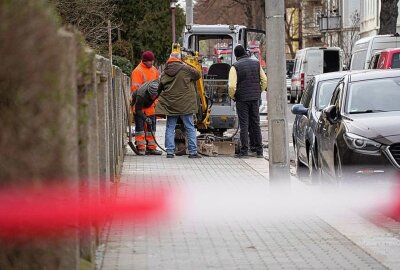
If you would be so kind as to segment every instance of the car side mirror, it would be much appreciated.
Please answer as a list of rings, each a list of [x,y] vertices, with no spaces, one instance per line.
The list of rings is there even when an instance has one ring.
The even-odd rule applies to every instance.
[[[308,107],[307,109],[304,105],[300,103],[300,104],[293,105],[291,109],[291,112],[296,115],[307,115],[308,113]]]
[[[334,124],[338,122],[340,117],[340,114],[336,105],[330,105],[323,110],[323,114],[331,124]]]

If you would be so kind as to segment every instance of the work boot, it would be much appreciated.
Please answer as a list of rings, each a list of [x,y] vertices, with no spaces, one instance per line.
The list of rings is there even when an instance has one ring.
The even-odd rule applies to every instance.
[[[255,150],[250,150],[248,154],[248,155],[252,157],[256,157],[257,155],[257,151]]]
[[[174,158],[174,154],[168,154],[168,152],[166,157],[169,158]]]
[[[257,152],[257,156],[256,154],[257,158],[263,158],[264,156],[263,157],[263,152]]]
[[[154,149],[149,149],[145,151],[146,155],[162,155],[162,151],[161,151]]]
[[[245,153],[241,152],[237,154],[233,157],[238,158],[248,158],[248,153]]]

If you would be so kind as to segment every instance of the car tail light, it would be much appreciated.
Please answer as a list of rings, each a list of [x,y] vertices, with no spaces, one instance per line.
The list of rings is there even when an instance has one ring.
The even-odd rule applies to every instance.
[[[304,81],[305,83],[304,78],[304,73],[301,73],[300,78],[300,88],[302,92],[304,89]]]

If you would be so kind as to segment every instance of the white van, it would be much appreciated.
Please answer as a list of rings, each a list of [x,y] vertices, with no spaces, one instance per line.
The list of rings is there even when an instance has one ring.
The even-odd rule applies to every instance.
[[[368,69],[371,57],[377,52],[389,48],[395,48],[400,47],[400,37],[397,33],[396,35],[379,35],[368,37],[363,38],[357,41],[354,46],[350,66],[350,70],[357,70]]]
[[[320,47],[311,47],[299,50],[296,54],[293,75],[291,81],[291,85],[290,102],[293,103],[301,98],[304,88],[307,83],[313,76],[324,73],[339,71],[343,70],[343,52],[340,48],[336,47],[318,48]]]

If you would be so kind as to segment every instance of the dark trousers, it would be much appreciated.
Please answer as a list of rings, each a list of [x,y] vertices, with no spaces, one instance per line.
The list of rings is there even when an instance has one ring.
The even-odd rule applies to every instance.
[[[254,127],[251,126],[251,122],[249,122],[249,147],[251,152],[257,152],[257,147],[254,136],[253,134],[256,132],[252,132],[252,128]],[[259,101],[258,99],[258,105],[260,108],[261,104],[261,97]]]
[[[135,128],[135,132],[141,132],[145,131],[146,132],[150,132],[150,129],[145,122],[145,120],[141,117],[136,114],[134,114]],[[152,131],[155,132],[156,130],[156,116],[154,115],[150,115],[152,116],[147,116],[151,118],[152,122]]]
[[[243,154],[247,154],[249,149],[249,135],[252,139],[252,142],[254,149],[257,153],[263,153],[262,144],[262,139],[260,125],[259,107],[259,103],[258,99],[253,101],[236,101],[236,107],[239,120],[240,134],[240,141],[241,145],[240,152]]]

